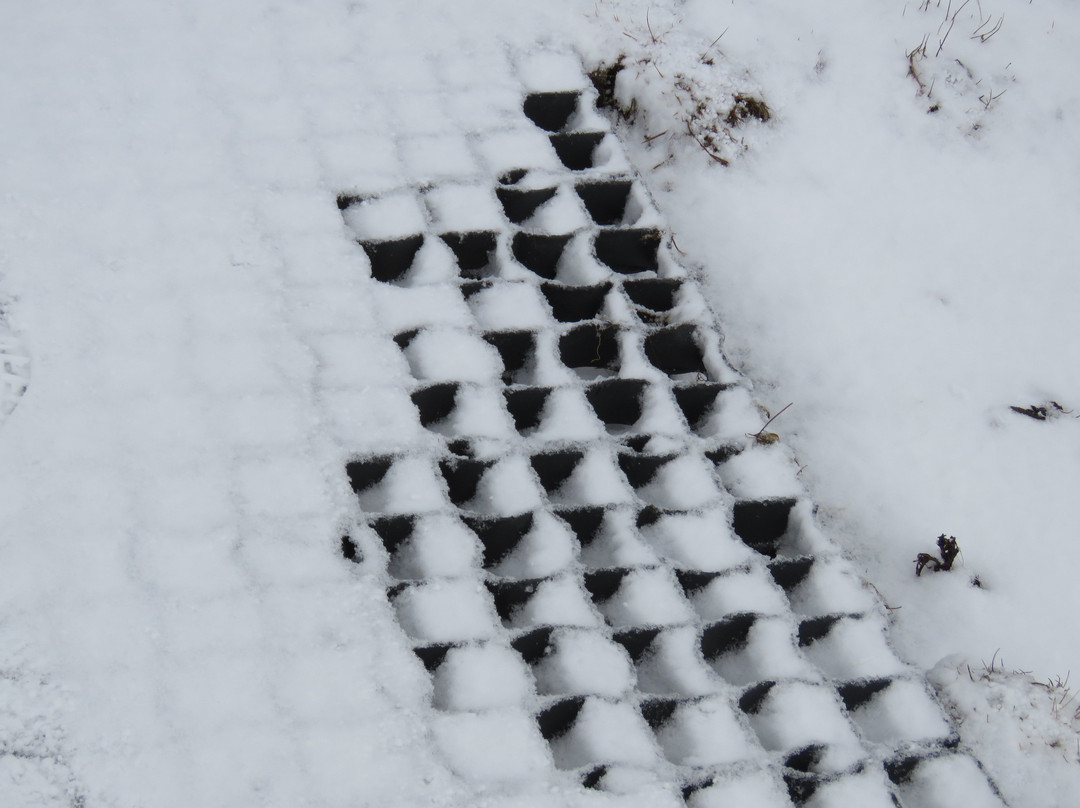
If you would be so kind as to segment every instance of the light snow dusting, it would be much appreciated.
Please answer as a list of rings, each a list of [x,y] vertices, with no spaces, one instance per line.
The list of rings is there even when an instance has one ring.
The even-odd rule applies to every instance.
[[[0,489],[0,805],[33,808],[240,806],[812,806],[819,808],[1069,805],[1080,788],[1080,725],[1067,674],[1077,667],[1074,632],[1080,390],[1074,334],[1077,197],[1077,9],[1065,2],[743,3],[558,0],[548,3],[187,2],[170,5],[63,1],[9,9],[0,41]],[[942,555],[937,537],[955,537],[961,553],[948,571],[918,554]]]

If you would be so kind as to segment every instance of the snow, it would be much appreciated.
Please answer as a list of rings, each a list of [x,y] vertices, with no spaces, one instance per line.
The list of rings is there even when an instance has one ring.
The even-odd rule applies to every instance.
[[[817,785],[808,805],[1000,805],[987,773],[1010,804],[1059,806],[1076,792],[1075,723],[1046,680],[1074,669],[1076,448],[1075,234],[1077,10],[1065,2],[830,6],[562,0],[529,6],[479,1],[372,6],[327,0],[291,7],[251,0],[154,6],[109,1],[28,6],[6,15],[0,89],[7,113],[0,152],[0,803],[15,805],[678,805],[686,767],[708,766],[687,804],[787,805],[782,759],[811,741],[829,744],[816,766],[841,775]],[[595,319],[620,325],[610,366],[564,367],[557,338],[576,325],[553,323],[536,273],[515,260],[496,190],[509,170],[528,169],[522,188],[558,188],[522,229],[571,238],[554,272],[558,284],[616,283]],[[590,247],[594,230],[668,226],[655,275],[684,282],[671,309],[644,315],[694,327],[701,373],[653,362],[625,283]],[[599,138],[580,179],[634,178],[620,224],[592,220],[548,134],[521,116],[522,91],[583,90],[567,132]],[[731,500],[795,500],[784,535],[750,547],[731,530]],[[963,742],[887,779],[880,764],[899,743],[935,741],[951,731],[917,673],[937,665],[930,679]],[[605,422],[586,396],[593,378],[646,380],[636,423]],[[464,270],[501,283],[465,292],[448,233],[499,230],[488,267]],[[490,566],[468,519],[516,518],[529,512],[533,527]],[[596,92],[580,69],[623,55],[616,97],[632,124],[595,111]],[[698,626],[757,613],[744,644],[704,663]],[[464,435],[469,462],[483,466],[473,493],[451,502],[440,450]],[[504,370],[514,389],[551,386],[535,427],[517,429],[502,404]],[[636,489],[617,462],[626,440],[653,432],[643,456],[679,454]],[[386,284],[371,277],[378,244],[422,235],[414,262]],[[588,451],[557,490],[544,490],[532,455],[581,445]],[[914,577],[912,561],[943,533],[959,538],[959,569]],[[688,425],[671,390],[703,379],[732,385]],[[545,741],[535,715],[566,695],[588,695],[567,734]],[[458,384],[450,416],[423,426],[411,394],[444,381]],[[484,333],[524,329],[538,333],[525,366],[511,370]],[[659,733],[646,725],[635,701],[643,693],[684,699]],[[602,509],[597,536],[570,535],[550,506]],[[890,677],[866,703],[845,711],[835,683]],[[739,94],[767,100],[771,120],[726,123]],[[629,569],[614,598],[592,597],[583,574]],[[537,578],[504,620],[490,586]],[[512,643],[555,625],[549,650],[527,665]],[[386,466],[380,479],[353,491],[341,471],[352,461]],[[372,529],[394,515],[416,518],[400,544]],[[800,620],[836,617],[827,634],[799,647]],[[1032,675],[979,671],[996,648]],[[411,648],[454,643],[432,673]],[[765,677],[779,678],[756,711],[738,705]],[[744,448],[714,471],[704,443]],[[789,401],[772,446],[751,439]],[[790,587],[784,575],[809,555],[809,572]],[[1042,423],[1008,408],[1046,405]],[[662,628],[637,655],[635,631]],[[579,784],[599,764],[595,791]]]

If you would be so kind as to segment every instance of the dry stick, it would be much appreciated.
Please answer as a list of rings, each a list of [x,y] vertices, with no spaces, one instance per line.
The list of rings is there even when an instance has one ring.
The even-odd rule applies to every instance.
[[[751,436],[755,438],[759,437],[769,425],[785,411],[792,406],[794,402],[791,402],[784,407],[767,421],[758,432]]]
[[[728,28],[725,28],[723,32],[704,50],[699,58],[699,61],[704,61],[706,55],[720,40],[727,32]]]
[[[693,130],[688,119],[686,125],[688,132],[698,143],[708,156],[725,166],[729,166],[729,161],[726,159],[712,152],[706,144]]]
[[[649,144],[658,138],[668,133],[668,130],[665,129],[659,133],[652,135],[646,135],[644,139],[644,144]]]

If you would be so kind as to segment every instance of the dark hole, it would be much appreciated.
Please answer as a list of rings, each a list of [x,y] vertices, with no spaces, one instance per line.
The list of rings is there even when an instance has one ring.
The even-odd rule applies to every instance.
[[[656,524],[664,516],[664,512],[654,505],[647,505],[639,511],[636,520],[636,527],[640,529]]]
[[[707,572],[696,570],[677,569],[675,573],[681,587],[688,596],[707,587],[720,574],[715,572]]]
[[[531,464],[546,491],[551,494],[563,484],[582,460],[584,456],[583,452],[577,451],[562,451],[533,455],[530,459]]]
[[[802,805],[810,799],[820,785],[820,780],[815,776],[789,771],[783,774],[789,797],[795,805]]]
[[[651,481],[662,466],[674,459],[677,455],[648,455],[619,453],[618,462],[629,483],[633,488],[638,489],[646,485]]]
[[[360,563],[362,560],[362,554],[356,542],[352,540],[349,535],[343,535],[340,540],[341,551],[344,558],[355,563]]]
[[[459,274],[464,278],[476,278],[482,276],[491,262],[491,255],[496,248],[496,233],[481,231],[479,232],[466,232],[444,233],[440,237],[451,249],[454,253],[459,267]]]
[[[660,634],[660,628],[636,628],[617,633],[612,637],[616,642],[623,646],[635,664],[647,656],[653,643]]]
[[[511,245],[513,255],[518,262],[537,275],[548,280],[553,280],[557,273],[558,263],[567,244],[571,240],[571,235],[553,235],[517,232],[514,236]]]
[[[784,762],[784,766],[803,773],[812,773],[820,762],[825,751],[825,746],[821,744],[811,744],[789,755]]]
[[[479,538],[483,547],[483,565],[486,570],[497,565],[512,553],[527,533],[532,529],[534,516],[530,511],[520,515],[505,517],[466,518],[467,525]]]
[[[594,222],[599,225],[616,225],[622,222],[632,186],[632,181],[618,181],[580,183],[575,189]]]
[[[723,384],[706,382],[675,387],[673,391],[676,401],[689,425],[693,428],[699,423],[713,405],[719,393],[723,388]]]
[[[681,791],[684,801],[688,803],[693,796],[699,791],[712,787],[715,783],[715,778],[710,776],[706,779],[694,782],[684,786]]]
[[[488,460],[474,460],[466,458],[448,458],[439,462],[440,470],[447,484],[450,498],[455,505],[462,505],[474,497],[480,480],[484,473],[495,462]]]
[[[579,93],[575,91],[563,91],[561,92],[538,92],[529,94],[524,98],[523,108],[525,115],[537,126],[549,132],[558,132],[566,126],[578,106]]]
[[[607,766],[602,765],[594,768],[583,775],[582,782],[583,787],[592,789],[599,788],[601,782],[608,770]]]
[[[404,591],[412,587],[414,584],[406,581],[395,584],[387,588],[387,598],[392,602],[396,600]]]
[[[450,415],[453,410],[459,386],[457,382],[449,382],[436,384],[414,391],[411,395],[411,399],[418,410],[421,424],[426,427],[443,420]]]
[[[674,307],[676,294],[681,285],[681,281],[676,279],[652,278],[644,278],[636,280],[628,280],[623,283],[623,287],[631,301],[638,306],[654,312],[668,312]]]
[[[536,579],[532,580],[496,581],[488,581],[486,585],[493,598],[497,613],[504,622],[509,622],[514,611],[521,607],[531,599],[544,579]]]
[[[747,689],[739,699],[739,706],[742,711],[749,714],[754,714],[758,712],[763,705],[769,693],[776,683],[771,681],[766,681],[754,685]]]
[[[406,331],[398,333],[393,337],[393,341],[401,350],[405,350],[416,336],[418,335],[420,329],[411,329]]]
[[[539,425],[544,407],[552,388],[540,387],[526,387],[517,389],[504,391],[507,408],[514,420],[516,429],[520,432],[535,428]]]
[[[611,286],[610,282],[594,286],[569,286],[552,283],[543,283],[541,289],[551,308],[554,316],[560,322],[577,322],[598,318]]]
[[[704,451],[704,455],[715,465],[720,465],[741,452],[743,447],[737,444],[727,444]]]
[[[619,357],[618,328],[611,325],[585,324],[573,328],[562,335],[559,340],[560,359],[569,368],[616,368]]]
[[[620,442],[627,448],[634,452],[640,453],[644,451],[652,436],[646,435],[636,435],[624,438]]]
[[[436,644],[434,645],[415,647],[413,650],[424,666],[429,673],[434,673],[440,665],[444,662],[448,652],[455,645],[451,644]]]
[[[536,663],[548,653],[551,643],[551,637],[554,629],[550,627],[542,627],[533,630],[516,638],[511,642],[511,646],[521,655],[526,663],[531,665]]]
[[[644,701],[640,704],[641,713],[651,729],[658,730],[671,719],[681,702],[677,699],[667,698],[658,698]]]
[[[602,602],[613,596],[619,588],[623,580],[630,570],[625,568],[616,568],[590,572],[586,572],[584,576],[584,584],[594,601]]]
[[[814,563],[813,557],[806,557],[797,559],[772,562],[769,566],[772,577],[776,583],[789,593],[797,587],[807,577]]]
[[[827,636],[835,624],[843,617],[838,615],[829,615],[807,619],[801,622],[799,628],[798,635],[800,647],[805,647]]]
[[[364,197],[356,195],[342,194],[338,194],[336,201],[339,211],[344,211],[349,207],[363,201]]]
[[[603,522],[605,510],[601,507],[584,507],[586,508],[564,509],[555,511],[556,516],[565,521],[573,531],[582,547],[588,546],[596,537]]]
[[[542,735],[546,740],[550,741],[563,735],[570,730],[579,713],[585,701],[585,696],[575,696],[558,702],[541,712],[537,717],[539,728]]]
[[[759,552],[770,557],[775,557],[778,550],[779,541],[787,531],[790,512],[795,503],[795,499],[756,500],[736,502],[734,507],[733,526],[734,532],[748,545]]]
[[[505,214],[508,220],[515,224],[520,224],[532,217],[539,207],[554,197],[557,192],[557,188],[522,189],[509,187],[496,187],[495,192],[502,205]]]
[[[753,613],[741,613],[730,616],[719,622],[708,625],[703,629],[700,644],[703,656],[708,660],[713,660],[720,656],[746,647],[751,629],[757,620],[757,615]]]
[[[502,376],[504,383],[511,384],[513,374],[525,368],[529,362],[535,349],[535,335],[530,331],[496,331],[483,333],[483,338],[499,352],[504,368]]]
[[[465,439],[457,439],[448,443],[447,447],[450,452],[461,457],[470,458],[473,456],[473,451],[469,440]]]
[[[383,516],[370,522],[372,528],[380,538],[388,553],[393,555],[403,543],[410,538],[414,530],[416,518],[414,515]]]
[[[405,275],[411,266],[416,254],[423,243],[423,235],[416,235],[401,239],[385,241],[371,241],[363,240],[359,242],[368,256],[371,266],[372,277],[381,282],[387,283],[397,281]]]
[[[838,689],[840,696],[848,710],[855,710],[865,705],[876,695],[884,690],[891,684],[892,680],[888,679],[876,679],[854,682],[842,685]]]
[[[692,325],[680,325],[656,331],[644,338],[644,350],[647,358],[654,366],[670,375],[676,375],[686,373],[706,373],[702,351],[696,338],[696,328]]]
[[[498,181],[501,185],[513,185],[521,181],[528,173],[528,169],[519,168],[517,169],[512,169],[499,176]]]
[[[459,287],[464,298],[467,300],[477,293],[491,286],[491,280],[465,280]]]
[[[660,231],[652,229],[614,229],[601,231],[596,235],[594,244],[597,258],[617,273],[630,274],[657,269],[657,255],[661,239]]]
[[[593,383],[586,388],[586,397],[599,419],[608,425],[633,425],[641,418],[643,393],[646,385],[645,381],[629,379],[610,379]]]
[[[355,493],[360,493],[381,482],[389,470],[395,458],[391,455],[387,455],[352,461],[347,464],[346,469],[352,489]]]
[[[615,91],[617,76],[624,66],[624,57],[620,57],[616,62],[609,64],[601,64],[589,73],[589,77],[598,93],[597,105],[601,108],[615,107]]]
[[[908,756],[901,756],[885,762],[885,766],[886,772],[889,778],[894,784],[901,785],[909,780],[916,769],[923,760],[917,756],[912,755]]]
[[[594,152],[605,136],[605,132],[577,132],[573,133],[557,134],[550,135],[551,142],[560,160],[566,168],[575,171],[592,168],[594,164]]]

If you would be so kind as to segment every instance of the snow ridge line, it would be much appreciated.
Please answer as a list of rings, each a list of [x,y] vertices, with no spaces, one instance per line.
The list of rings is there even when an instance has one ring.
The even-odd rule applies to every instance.
[[[884,611],[816,526],[785,449],[748,439],[760,422],[746,389],[720,354],[720,334],[692,276],[680,265],[658,211],[629,165],[575,60],[547,54],[519,65],[524,127],[475,140],[490,174],[342,194],[337,202],[390,306],[388,331],[410,371],[412,404],[430,439],[396,451],[358,452],[346,470],[359,504],[358,531],[341,546],[347,559],[381,566],[398,620],[432,679],[435,733],[457,773],[469,782],[509,784],[544,778],[625,795],[650,789],[661,803],[701,805],[752,795],[758,804],[942,805],[953,788],[982,805],[1001,804],[977,763],[965,754],[921,676],[897,659],[886,641]],[[467,315],[455,322],[416,319],[417,304],[434,299]]]

